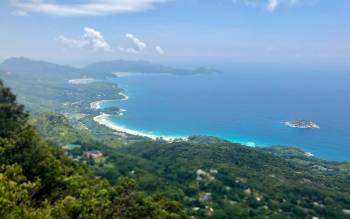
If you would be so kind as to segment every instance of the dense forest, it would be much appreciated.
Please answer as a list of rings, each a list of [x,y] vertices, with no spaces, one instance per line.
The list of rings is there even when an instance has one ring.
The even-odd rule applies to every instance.
[[[135,182],[129,178],[120,177],[115,185],[111,185],[107,181],[93,175],[86,166],[76,162],[66,156],[60,148],[50,146],[39,136],[34,128],[28,124],[28,114],[24,111],[23,106],[17,104],[15,96],[0,81],[0,218],[186,218],[185,213],[178,204],[167,201],[159,196],[146,196],[135,189]]]

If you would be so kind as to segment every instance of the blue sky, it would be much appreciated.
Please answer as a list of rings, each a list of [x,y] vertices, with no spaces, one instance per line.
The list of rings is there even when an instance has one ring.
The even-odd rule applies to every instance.
[[[325,64],[347,64],[350,59],[350,0],[183,0],[80,0],[76,1],[64,0],[2,0],[0,4],[0,25],[2,29],[0,36],[0,59],[15,56],[22,56],[68,64],[81,65],[94,61],[108,59],[143,59],[155,62],[188,65],[208,64],[213,65],[232,63],[252,64],[263,63],[292,64],[299,63],[312,65]]]

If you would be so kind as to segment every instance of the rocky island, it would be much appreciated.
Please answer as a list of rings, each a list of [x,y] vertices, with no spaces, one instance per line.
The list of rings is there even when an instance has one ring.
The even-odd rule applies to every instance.
[[[295,120],[286,122],[285,121],[285,125],[292,128],[307,129],[317,129],[321,128],[315,123],[311,121],[301,120]]]

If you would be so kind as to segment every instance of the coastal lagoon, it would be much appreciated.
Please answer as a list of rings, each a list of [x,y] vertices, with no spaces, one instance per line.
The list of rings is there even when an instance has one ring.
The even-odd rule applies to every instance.
[[[187,137],[193,135],[209,135],[252,146],[288,145],[300,148],[321,158],[333,160],[350,160],[350,73],[343,69],[330,69],[264,68],[255,69],[241,68],[231,68],[220,74],[183,76],[164,74],[129,74],[123,77],[108,79],[112,82],[116,83],[125,90],[128,100],[107,101],[100,104],[102,108],[116,106],[126,110],[121,116],[110,116],[105,118],[110,125],[114,125],[120,128],[153,137],[160,136],[171,138]],[[284,122],[295,119],[302,119],[314,121],[319,125],[321,129],[296,129],[285,126]]]

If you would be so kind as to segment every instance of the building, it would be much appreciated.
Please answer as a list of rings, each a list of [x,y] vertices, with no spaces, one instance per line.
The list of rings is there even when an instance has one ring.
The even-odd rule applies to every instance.
[[[97,150],[95,150],[91,151],[84,152],[84,154],[83,154],[86,158],[91,159],[97,159],[103,156],[102,152],[101,152]]]

